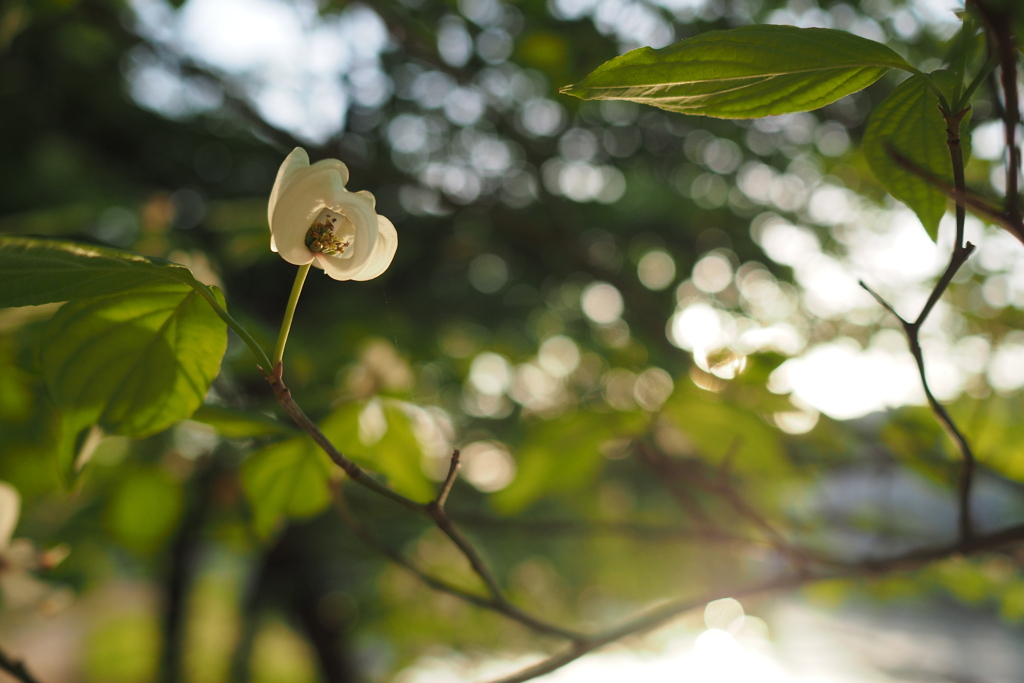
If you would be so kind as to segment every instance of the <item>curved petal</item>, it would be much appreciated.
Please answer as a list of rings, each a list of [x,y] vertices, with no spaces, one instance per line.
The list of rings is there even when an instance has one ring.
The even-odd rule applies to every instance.
[[[354,193],[354,194],[365,197],[369,200],[372,208],[376,209],[376,203],[374,195],[368,191],[359,191]]]
[[[333,279],[341,281],[345,281],[353,279],[362,269],[365,264],[361,262],[355,262],[351,259],[346,259],[342,257],[322,255],[318,254],[316,260],[316,264],[323,268],[327,274]]]
[[[373,201],[366,196],[370,193],[352,193],[345,191],[329,198],[326,206],[333,211],[344,214],[351,222],[355,230],[355,237],[351,246],[341,258],[335,257],[331,260],[347,262],[346,270],[350,273],[345,279],[349,279],[354,274],[360,270],[373,253],[377,239],[378,229],[377,215],[373,207]]]
[[[324,159],[315,163],[310,167],[313,169],[327,169],[337,171],[341,177],[342,185],[347,185],[350,175],[346,164],[336,159]]]
[[[351,279],[359,281],[366,281],[380,276],[391,264],[397,250],[398,242],[397,230],[389,220],[382,216],[378,216],[378,228],[379,234],[373,253],[363,269]]]
[[[309,156],[302,147],[296,147],[285,159],[279,168],[268,204],[268,222],[272,220],[274,211],[279,198],[284,190],[285,185],[289,183],[297,170],[309,167]]]
[[[296,171],[287,186],[286,191],[280,195],[274,211],[270,218],[270,226],[272,234],[272,244],[286,261],[296,265],[309,264],[313,259],[313,255],[306,246],[305,241],[307,231],[321,210],[327,206],[327,201],[342,194],[348,194],[341,183],[341,178],[334,168],[316,169],[309,168]]]

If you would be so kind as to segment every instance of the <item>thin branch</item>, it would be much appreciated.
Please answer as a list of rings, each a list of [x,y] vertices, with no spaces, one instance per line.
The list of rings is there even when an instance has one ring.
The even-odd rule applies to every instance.
[[[394,492],[376,480],[337,450],[330,441],[297,405],[282,378],[282,367],[279,363],[272,373],[266,376],[279,402],[300,428],[307,432],[336,465],[348,474],[355,482],[376,493],[434,521],[435,525],[448,537],[466,559],[474,572],[484,583],[491,595],[490,599],[480,598],[484,602],[476,603],[490,608],[526,625],[538,632],[558,635],[573,641],[580,637],[572,632],[544,622],[526,613],[508,601],[495,577],[480,554],[444,510],[442,497],[425,505]],[[442,490],[443,497],[448,498],[444,488],[450,489],[449,479],[453,481],[457,471],[459,453],[455,450],[448,478]]]
[[[960,137],[960,124],[968,109],[945,115],[947,128],[947,144],[952,164],[956,200],[956,232],[955,241],[948,265],[934,287],[916,320],[910,322],[898,315],[893,307],[862,281],[861,284],[883,307],[897,318],[902,326],[917,367],[926,398],[937,420],[960,452],[963,462],[958,480],[958,527],[960,538],[965,541],[971,538],[973,531],[970,500],[976,462],[974,455],[966,439],[960,431],[943,405],[937,400],[928,383],[923,353],[920,343],[920,331],[923,325],[957,273],[975,249],[974,245],[965,241],[965,207],[963,199],[965,195],[964,163]]]
[[[916,359],[925,389],[934,410],[947,432],[957,445],[964,460],[958,484],[959,530],[961,540],[969,540],[973,533],[970,505],[970,498],[976,461],[967,441],[959,431],[943,406],[937,402],[928,388],[925,376],[923,356],[915,335]],[[956,241],[947,272],[937,285],[929,302],[932,306],[974,249],[973,245],[965,240],[965,209],[963,201],[956,201]],[[946,115],[947,133],[947,145],[950,151],[955,187],[960,195],[966,186],[963,154],[960,136],[960,126],[966,110]],[[927,304],[917,322],[919,328],[931,310]],[[1016,187],[1007,189],[1007,196],[1016,195]],[[1010,216],[1019,220],[1018,212],[1012,209]],[[1012,110],[1016,111],[1016,101]]]
[[[460,466],[460,451],[454,448],[450,463],[449,470],[437,497],[435,504],[439,510],[443,510],[448,497],[456,479]]]
[[[796,568],[804,567],[812,557],[811,553],[790,543],[780,531],[741,497],[731,483],[729,478],[728,465],[738,451],[742,441],[739,437],[733,439],[723,460],[724,465],[713,480],[696,469],[688,469],[683,475],[673,461],[649,443],[638,443],[637,448],[643,462],[649,465],[659,476],[659,481],[680,504],[685,506],[693,503],[683,484],[701,489],[725,502],[736,515],[750,523],[759,530],[767,545],[793,562]],[[710,530],[706,517],[702,516],[699,520],[705,530]]]
[[[487,517],[474,514],[463,519],[456,515],[456,519],[467,526],[497,529],[505,532],[522,533],[532,535],[592,537],[599,536],[617,536],[640,542],[662,543],[670,541],[712,543],[740,546],[771,546],[765,539],[737,535],[710,529],[681,527],[603,520],[546,519],[542,520],[522,520]]]
[[[1009,16],[992,16],[993,9],[984,3],[978,2],[983,14],[994,42],[994,48],[999,62],[1003,104],[1004,137],[1008,155],[1006,173],[1006,214],[1010,219],[1020,223],[1022,219],[1019,186],[1021,155],[1017,146],[1016,137],[1017,128],[1021,121],[1020,117],[1017,75],[1017,65],[1018,53],[1013,34],[1013,24]]]
[[[974,213],[1004,228],[1016,237],[1020,241],[1024,242],[1024,223],[1019,216],[1014,217],[1007,212],[1000,211],[985,199],[966,188],[958,191],[955,186],[937,175],[923,168],[891,146],[887,148],[890,156],[896,164],[908,172],[920,178],[955,202],[960,202]]]
[[[556,670],[606,645],[656,629],[677,618],[712,601],[727,597],[740,599],[795,589],[821,581],[840,579],[870,578],[886,572],[915,570],[935,560],[954,556],[995,551],[1024,540],[1024,525],[1017,525],[983,537],[961,539],[951,545],[930,549],[923,549],[885,559],[869,559],[856,563],[840,566],[829,571],[813,575],[799,572],[739,588],[714,590],[696,597],[682,598],[651,609],[632,619],[595,635],[584,641],[575,643],[565,650],[511,675],[491,681],[491,683],[522,683]]]
[[[290,391],[284,383],[282,377],[282,366],[280,362],[266,378],[270,384],[279,403],[298,426],[304,431],[309,434],[334,463],[344,471],[353,481],[398,504],[419,514],[429,516],[425,506],[392,490],[372,477],[365,471],[338,451],[312,420],[304,413],[294,400]]]
[[[376,550],[397,565],[408,571],[433,590],[450,595],[473,605],[502,615],[523,625],[537,633],[558,637],[571,641],[582,641],[586,636],[543,621],[532,616],[512,605],[502,596],[485,597],[462,589],[424,571],[400,553],[387,546],[356,518],[347,505],[341,493],[341,488],[337,487],[334,498],[336,508],[346,522],[363,542]]]
[[[41,683],[27,669],[23,661],[13,658],[0,649],[0,669],[22,683]]]

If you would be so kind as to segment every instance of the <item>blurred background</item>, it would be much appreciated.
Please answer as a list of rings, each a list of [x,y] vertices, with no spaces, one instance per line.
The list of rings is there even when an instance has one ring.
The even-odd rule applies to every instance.
[[[517,605],[578,629],[611,625],[658,599],[723,590],[786,570],[773,533],[849,562],[954,539],[957,457],[928,410],[901,329],[856,282],[862,278],[909,318],[917,313],[949,256],[952,223],[948,214],[934,245],[911,212],[884,194],[857,148],[870,110],[900,81],[895,74],[818,112],[736,122],[682,116],[620,102],[582,103],[556,92],[626,50],[753,22],[833,27],[888,44],[925,71],[939,67],[959,23],[952,0],[673,0],[377,0],[371,4],[310,0],[4,0],[0,5],[0,232],[77,240],[174,260],[224,290],[230,310],[271,347],[296,270],[270,251],[265,204],[279,164],[294,146],[349,164],[351,190],[369,190],[400,233],[400,247],[390,270],[374,281],[339,283],[313,272],[301,299],[286,358],[286,377],[298,401],[347,454],[424,500],[444,475],[453,446],[463,449],[464,468],[448,508],[486,555]],[[0,643],[47,683],[171,681],[455,681],[507,674],[549,652],[554,643],[428,588],[360,542],[329,504],[323,461],[289,430],[247,348],[232,337],[221,375],[197,418],[146,440],[104,439],[75,491],[62,490],[53,458],[56,422],[33,349],[54,307],[0,310],[0,477],[21,492],[17,538],[31,539],[50,571],[31,576],[11,560],[15,543],[0,548]],[[1024,594],[1019,553],[1003,553],[860,582],[829,582],[786,596],[714,603],[668,628],[585,659],[545,680],[746,681],[1022,681]],[[1004,232],[969,217],[966,237],[979,246],[921,335],[933,390],[950,408],[985,465],[975,498],[979,527],[990,530],[1024,520],[1024,427],[1019,420],[1024,372],[1024,248]],[[440,576],[474,589],[474,578],[436,529],[369,495],[346,488],[349,508],[386,543]],[[972,111],[968,183],[991,195],[1002,192],[1002,132],[991,93],[983,93]],[[268,491],[280,462],[295,480]],[[706,484],[728,470],[727,496]]]

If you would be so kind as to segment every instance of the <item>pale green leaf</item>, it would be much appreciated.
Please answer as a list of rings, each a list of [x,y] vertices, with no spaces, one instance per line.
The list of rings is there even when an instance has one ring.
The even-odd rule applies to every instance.
[[[492,501],[496,509],[503,514],[517,513],[542,496],[577,490],[592,483],[606,459],[602,447],[615,439],[632,437],[644,428],[646,417],[640,412],[594,413],[577,412],[541,422],[532,426],[526,439],[518,449],[516,477],[510,485],[492,496]]]
[[[152,552],[168,539],[179,520],[183,506],[183,496],[181,484],[165,473],[157,469],[146,469],[129,473],[120,480],[107,502],[105,513],[106,524],[119,544],[142,553]]]
[[[579,83],[563,88],[561,92],[585,99],[619,99],[648,104],[670,111],[723,118],[752,118],[816,109],[869,86],[891,68],[912,70],[905,60],[885,45],[838,30],[764,25],[704,33],[661,49],[641,48],[604,63]]]
[[[677,391],[663,408],[663,412],[683,434],[693,447],[694,455],[712,464],[727,466],[731,472],[783,476],[791,470],[783,449],[779,432],[770,426],[759,416],[731,404],[710,402],[695,391]]]
[[[267,447],[254,453],[243,463],[241,471],[242,485],[253,511],[253,522],[256,532],[262,537],[266,537],[285,519],[310,517],[320,513],[329,505],[331,498],[329,486],[332,463],[309,437],[297,437]]]

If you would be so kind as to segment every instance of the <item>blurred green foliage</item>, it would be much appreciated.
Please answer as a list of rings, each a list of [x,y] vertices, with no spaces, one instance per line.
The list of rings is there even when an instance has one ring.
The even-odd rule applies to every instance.
[[[951,34],[912,3],[719,2],[631,5],[621,12],[644,21],[608,21],[615,4],[381,1],[368,8],[327,1],[305,16],[309,29],[377,17],[360,30],[383,26],[389,38],[337,75],[345,103],[326,135],[312,135],[267,104],[304,109],[301,83],[290,98],[262,89],[274,69],[228,69],[192,55],[171,30],[197,0],[164,4],[167,36],[138,18],[148,6],[113,0],[6,0],[0,14],[0,231],[118,248],[187,265],[201,282],[222,288],[228,308],[267,349],[274,340],[295,270],[270,251],[265,204],[278,164],[295,144],[350,165],[352,190],[369,190],[401,234],[397,260],[378,281],[337,283],[314,273],[306,285],[288,347],[285,376],[297,399],[338,448],[411,498],[430,500],[457,445],[469,454],[448,506],[517,605],[574,628],[605,626],[656,600],[732,587],[778,570],[772,535],[729,501],[738,496],[786,537],[846,559],[950,539],[957,458],[929,411],[910,405],[848,421],[832,420],[771,384],[780,365],[810,348],[845,338],[865,348],[896,325],[880,308],[822,313],[820,300],[834,296],[801,282],[798,262],[773,261],[762,227],[776,218],[798,225],[834,260],[885,223],[853,224],[896,209],[873,174],[868,114],[901,86],[895,76],[815,112],[757,123],[692,118],[621,102],[578,102],[555,92],[638,43],[639,35],[681,38],[754,22],[817,22],[874,35],[913,64],[937,68],[954,47]],[[291,429],[245,345],[231,335],[218,378],[193,420],[102,442],[70,495],[61,488],[60,422],[71,397],[47,368],[48,338],[81,304],[0,309],[0,479],[14,483],[25,500],[16,534],[47,548],[66,542],[72,554],[45,578],[75,589],[87,633],[76,636],[80,680],[386,680],[442,645],[473,657],[544,649],[548,642],[501,618],[431,590],[358,539],[329,503],[337,472],[309,440]],[[939,326],[961,345],[965,381],[950,406],[985,466],[979,521],[990,529],[1021,520],[1020,388],[993,359],[1004,344],[1018,347],[1023,305],[1009,249],[994,242],[956,279]],[[811,588],[822,602],[950,595],[1018,622],[1024,611],[1016,559],[950,559],[918,573]],[[346,505],[390,548],[458,586],[479,591],[479,580],[435,528],[386,502],[346,486]],[[788,324],[801,344],[766,343],[751,351],[682,348],[673,317],[698,302],[743,330]],[[987,196],[998,196],[1000,159],[989,155],[971,159],[967,180]],[[933,234],[946,204],[921,187],[905,198]],[[999,118],[999,100],[983,87],[968,124],[975,131]],[[728,264],[728,282],[718,290],[694,283],[709,254]],[[864,203],[854,221],[832,220],[851,195]],[[822,186],[839,190],[816,212],[809,197]],[[0,638],[17,631],[19,615],[3,614]],[[907,495],[878,496],[887,480]],[[196,363],[209,365],[218,355],[202,347]]]

